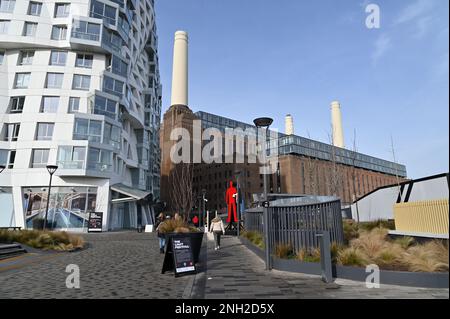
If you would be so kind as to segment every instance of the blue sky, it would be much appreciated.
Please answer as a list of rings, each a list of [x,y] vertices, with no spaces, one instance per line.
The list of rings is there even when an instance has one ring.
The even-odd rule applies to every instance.
[[[189,106],[195,111],[202,110],[251,123],[254,117],[269,116],[274,118],[274,128],[284,131],[284,117],[288,112],[294,116],[295,134],[327,142],[330,131],[330,101],[340,100],[342,109],[345,141],[348,148],[352,148],[354,131],[358,151],[392,161],[391,140],[393,136],[396,160],[407,166],[409,177],[415,178],[449,171],[449,4],[447,0],[360,1],[308,0],[156,0],[161,75],[163,86],[163,113],[170,105],[170,88],[172,65],[173,35],[176,30],[187,30],[190,36],[189,59]],[[365,23],[367,15],[365,8],[368,3],[375,3],[380,7],[381,24],[379,29],[368,29]]]

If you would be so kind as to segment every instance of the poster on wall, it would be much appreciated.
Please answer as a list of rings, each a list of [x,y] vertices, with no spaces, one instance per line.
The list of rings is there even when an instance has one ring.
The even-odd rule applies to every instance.
[[[103,213],[101,212],[91,212],[89,213],[88,228],[88,232],[102,232],[102,227]]]

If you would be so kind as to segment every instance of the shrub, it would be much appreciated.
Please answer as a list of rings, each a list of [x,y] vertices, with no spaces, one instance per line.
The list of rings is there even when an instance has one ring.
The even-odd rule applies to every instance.
[[[385,220],[379,219],[379,220],[367,222],[360,222],[359,224],[359,228],[363,230],[370,231],[376,228],[385,228],[389,230],[395,230],[395,222],[392,220]]]
[[[358,225],[355,221],[351,220],[343,220],[343,227],[344,237],[344,241],[347,245],[352,239],[358,238],[359,234],[359,229]]]
[[[314,249],[310,251],[309,251],[305,249],[301,249],[301,250],[297,252],[296,257],[297,260],[304,262],[320,262],[320,250],[318,249]]]
[[[394,240],[394,242],[401,246],[404,249],[406,249],[413,245],[415,243],[415,239],[412,237],[407,236],[403,236]]]
[[[199,232],[198,228],[193,227],[189,225],[186,221],[181,218],[172,218],[174,219],[170,219],[166,220],[159,225],[159,231],[164,234],[173,232],[178,233]]]
[[[280,243],[275,246],[275,255],[276,257],[285,259],[291,257],[295,255],[295,254],[291,245],[289,244],[282,244]]]
[[[35,248],[47,250],[60,250],[69,251],[78,248],[83,248],[85,243],[82,237],[80,236],[69,234],[65,232],[40,231],[36,230],[9,231],[5,230],[0,230],[0,242],[16,242]]]
[[[265,245],[264,244],[264,240],[263,236],[260,232],[254,231],[247,231],[242,234],[242,235],[258,247],[262,249],[264,249]]]
[[[337,264],[341,265],[352,266],[365,266],[368,264],[366,260],[365,255],[358,249],[354,247],[349,247],[339,252],[338,256],[337,257]]]
[[[435,240],[426,243],[423,245],[418,245],[410,247],[402,256],[402,260],[408,265],[408,270],[415,272],[449,272],[449,253],[448,248],[440,241]]]

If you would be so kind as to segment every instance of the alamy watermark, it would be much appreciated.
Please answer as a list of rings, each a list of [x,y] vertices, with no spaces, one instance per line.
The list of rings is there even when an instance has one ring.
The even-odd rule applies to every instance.
[[[370,273],[369,274],[366,278],[366,287],[369,289],[376,288],[380,288],[380,270],[378,265],[374,264],[371,264],[366,266],[366,273]]]
[[[380,7],[376,4],[371,3],[373,4],[368,4],[365,9],[365,12],[369,14],[366,19],[365,23],[367,28],[370,29],[379,29],[380,27],[381,18]]]
[[[78,265],[74,264],[70,264],[66,266],[65,272],[70,274],[67,277],[65,282],[68,289],[80,289],[80,269]]]
[[[188,129],[180,127],[172,129],[169,140],[177,142],[172,147],[170,151],[170,158],[173,164],[188,163],[204,163],[208,164],[235,163],[241,164],[246,163],[261,163],[260,174],[271,174],[275,173],[278,165],[278,132],[275,130],[270,130],[266,134],[266,129],[253,127],[241,128],[226,128],[222,130],[214,127],[210,127],[202,130],[201,120],[193,120],[192,135]]]

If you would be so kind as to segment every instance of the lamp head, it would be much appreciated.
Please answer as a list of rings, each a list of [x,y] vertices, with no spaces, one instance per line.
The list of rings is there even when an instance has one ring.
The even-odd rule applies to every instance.
[[[53,174],[58,168],[58,166],[56,165],[47,165],[46,167],[50,175],[54,175]]]
[[[267,128],[273,123],[273,119],[268,117],[260,117],[262,118],[258,118],[253,121],[256,127],[261,128]]]

